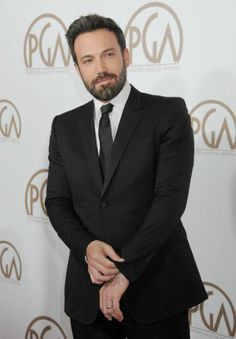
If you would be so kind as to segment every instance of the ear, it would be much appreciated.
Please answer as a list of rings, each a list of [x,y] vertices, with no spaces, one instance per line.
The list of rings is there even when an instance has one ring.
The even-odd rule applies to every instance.
[[[130,63],[130,57],[129,50],[126,48],[124,51],[123,57],[124,55],[125,66],[128,67]]]

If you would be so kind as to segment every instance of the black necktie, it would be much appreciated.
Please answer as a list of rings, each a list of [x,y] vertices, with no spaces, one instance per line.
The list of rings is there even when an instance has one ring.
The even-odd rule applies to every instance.
[[[111,126],[109,117],[109,113],[112,111],[113,107],[112,103],[108,103],[108,104],[101,106],[101,111],[102,115],[99,122],[99,129],[100,151],[100,161],[104,179],[106,175],[108,168],[110,164],[111,152],[113,142],[111,130]]]

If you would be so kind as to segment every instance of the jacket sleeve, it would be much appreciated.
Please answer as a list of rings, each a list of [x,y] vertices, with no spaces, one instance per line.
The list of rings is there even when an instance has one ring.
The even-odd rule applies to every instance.
[[[66,175],[61,157],[56,135],[56,131],[57,117],[55,117],[52,124],[49,148],[49,169],[47,189],[45,204],[50,221],[52,225],[62,240],[69,248],[77,260],[87,267],[84,260],[87,244],[96,239],[84,228],[79,218],[75,212],[73,206],[73,202],[72,195]]]
[[[184,100],[180,98],[175,98],[172,102],[166,115],[166,120],[163,125],[162,130],[159,150],[157,158],[157,163],[153,201],[143,223],[137,232],[131,240],[121,251],[120,255],[125,258],[125,263],[117,263],[119,270],[133,283],[142,273],[152,258],[175,230],[185,209],[188,193],[192,170],[194,149],[193,136],[190,119]]]

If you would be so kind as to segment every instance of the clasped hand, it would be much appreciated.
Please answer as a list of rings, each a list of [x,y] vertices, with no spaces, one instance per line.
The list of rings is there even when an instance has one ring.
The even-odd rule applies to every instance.
[[[113,261],[120,262],[125,261],[114,250],[111,246],[104,242],[97,240],[90,242],[87,248],[86,253],[87,260],[88,266],[88,272],[90,276],[91,281],[95,284],[99,284],[103,285],[100,290],[100,298],[99,302],[100,304],[100,308],[104,315],[108,320],[112,320],[113,317],[119,321],[123,321],[123,314],[120,308],[120,300],[122,296],[128,287],[129,283],[128,279],[118,270]]]

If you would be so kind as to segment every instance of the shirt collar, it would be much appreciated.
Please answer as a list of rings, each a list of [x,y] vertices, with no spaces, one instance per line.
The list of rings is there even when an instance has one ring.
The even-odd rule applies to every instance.
[[[120,92],[119,91],[118,95],[111,99],[109,102],[113,104],[115,108],[123,112],[124,107],[128,99],[130,93],[131,87],[127,80],[124,86]],[[100,114],[100,110],[101,106],[105,104],[105,103],[95,98],[93,98],[94,102],[95,112],[94,111],[95,117],[96,120],[98,118]]]

